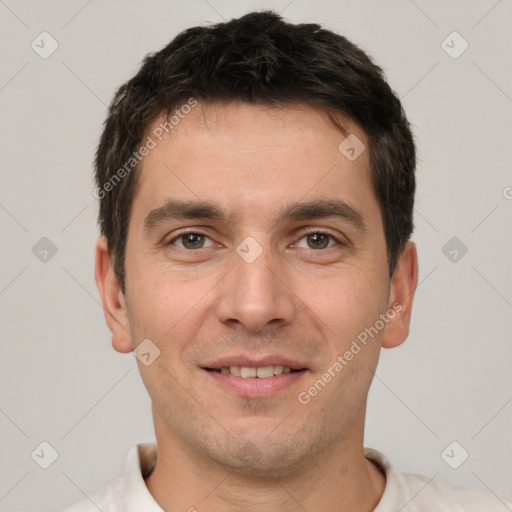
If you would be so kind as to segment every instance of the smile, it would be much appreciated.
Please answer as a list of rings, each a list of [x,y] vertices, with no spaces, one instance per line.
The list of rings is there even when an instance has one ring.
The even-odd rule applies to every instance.
[[[294,370],[290,367],[281,365],[269,365],[267,366],[254,367],[242,366],[235,366],[223,367],[219,369],[211,369],[207,368],[207,370],[212,371],[239,376],[243,378],[258,378],[263,379],[275,376],[295,372],[302,370]]]
[[[217,386],[224,390],[244,398],[264,398],[276,395],[280,392],[297,384],[300,379],[307,373],[307,369],[293,369],[280,365],[273,365],[254,367],[240,366],[221,367],[220,369],[202,368],[206,375],[210,377]]]

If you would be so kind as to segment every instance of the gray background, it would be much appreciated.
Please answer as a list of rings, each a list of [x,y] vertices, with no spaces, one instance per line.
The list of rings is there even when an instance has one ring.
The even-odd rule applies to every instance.
[[[420,277],[409,340],[400,348],[384,352],[369,399],[366,445],[382,450],[396,466],[452,482],[486,489],[512,501],[512,388],[511,384],[512,262],[511,89],[510,1],[454,1],[238,1],[219,0],[161,1],[28,1],[0,0],[0,46],[1,180],[0,199],[1,249],[0,302],[2,318],[0,373],[0,510],[57,510],[74,503],[122,473],[128,448],[135,443],[154,440],[149,400],[140,379],[133,354],[122,355],[112,350],[93,276],[93,247],[98,234],[96,223],[97,203],[92,194],[92,158],[108,104],[115,88],[132,75],[147,52],[158,50],[181,30],[189,26],[228,19],[259,8],[273,8],[293,22],[319,22],[359,43],[383,68],[402,100],[418,141],[419,158],[415,240],[419,247]],[[45,440],[60,454],[47,470],[40,468],[30,454]],[[440,454],[456,440],[470,456],[457,470],[448,466]],[[440,44],[456,30],[470,46],[459,58],[450,57]],[[60,46],[45,60],[30,45],[46,30]],[[57,253],[41,262],[31,249],[45,236],[57,247]],[[461,39],[447,39],[452,53],[463,48]],[[461,447],[449,452],[452,463],[461,458]],[[455,245],[442,249],[453,236]],[[469,251],[462,256],[461,242]]]

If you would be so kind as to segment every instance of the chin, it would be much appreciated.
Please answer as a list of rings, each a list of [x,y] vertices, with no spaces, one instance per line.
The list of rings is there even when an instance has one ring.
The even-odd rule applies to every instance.
[[[270,434],[270,439],[268,432],[254,432],[239,437],[236,443],[233,438],[226,440],[226,444],[223,449],[213,453],[210,446],[210,457],[229,470],[239,475],[266,480],[288,477],[304,471],[304,465],[311,465],[313,456],[323,451],[329,443],[327,439],[323,438],[308,437],[309,432],[282,433],[278,436]]]
[[[264,480],[272,480],[290,476],[300,471],[304,457],[301,456],[297,457],[298,453],[291,453],[288,449],[285,456],[281,451],[277,452],[269,453],[269,450],[260,451],[256,446],[248,442],[234,453],[234,457],[230,456],[228,461],[224,460],[225,465],[233,472],[239,475]]]

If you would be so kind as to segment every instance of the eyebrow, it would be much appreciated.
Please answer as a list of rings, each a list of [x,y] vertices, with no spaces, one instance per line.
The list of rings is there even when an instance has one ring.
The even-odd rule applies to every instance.
[[[153,210],[145,217],[143,231],[148,234],[159,226],[173,220],[183,219],[200,220],[212,220],[224,222],[237,220],[237,215],[226,215],[219,204],[212,201],[205,201],[168,199],[164,205]],[[307,202],[295,203],[287,207],[278,215],[276,223],[299,221],[327,218],[337,218],[349,223],[362,232],[367,231],[367,222],[363,214],[346,202],[338,199],[319,199]]]

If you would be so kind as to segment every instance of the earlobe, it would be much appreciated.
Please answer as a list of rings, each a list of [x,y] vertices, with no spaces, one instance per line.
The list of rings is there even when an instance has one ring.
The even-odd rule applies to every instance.
[[[418,279],[418,263],[416,246],[414,242],[408,241],[403,250],[392,277],[389,301],[389,309],[395,309],[395,314],[391,321],[386,325],[382,341],[382,347],[387,348],[393,348],[403,343],[409,334],[409,330],[413,301]]]
[[[108,241],[103,235],[98,241],[96,245],[95,264],[95,277],[97,286],[100,294],[106,322],[112,333],[112,344],[115,350],[124,353],[130,352],[134,349],[130,333],[129,319],[126,302],[122,292],[120,284],[114,271],[108,249]]]

